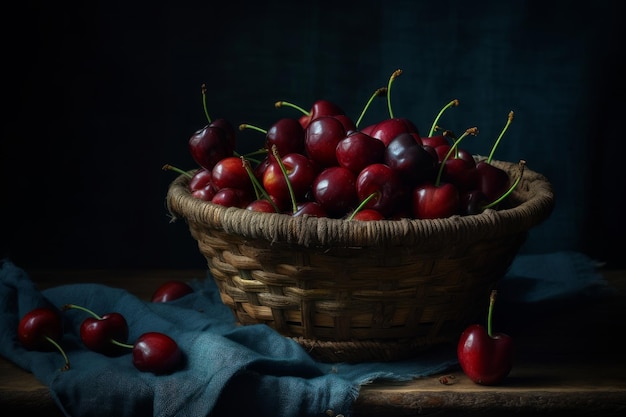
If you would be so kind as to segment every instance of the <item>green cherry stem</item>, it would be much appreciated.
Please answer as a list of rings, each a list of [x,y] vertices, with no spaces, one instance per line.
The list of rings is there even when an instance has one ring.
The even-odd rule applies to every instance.
[[[299,111],[305,115],[308,116],[310,115],[310,112],[297,105],[294,104],[286,101],[277,101],[275,104],[275,108],[288,107],[294,108],[295,109]]]
[[[374,98],[388,94],[387,93],[387,87],[381,87],[383,88],[378,88],[371,96],[367,102],[360,115],[355,124],[357,128],[359,126],[367,110],[371,104],[374,99]]]
[[[184,175],[190,178],[194,178],[192,174],[177,167],[173,166],[169,164],[165,164],[162,168],[163,170],[167,170],[176,172],[182,175]]]
[[[522,179],[526,163],[526,160],[519,160],[519,174],[514,182],[504,194],[497,199],[490,203],[483,206],[483,210],[496,206],[510,195],[516,188]]]
[[[459,105],[459,101],[458,99],[454,99],[445,105],[439,112],[434,120],[432,125],[428,137],[433,136],[434,132],[436,131],[438,122],[441,117],[446,110],[454,106],[458,106]]]
[[[292,209],[293,213],[297,213],[297,203],[293,189],[293,188],[289,179],[287,171],[281,158],[278,153],[276,145],[272,145],[272,153],[276,160],[283,174],[290,194],[292,205]]]
[[[56,349],[60,352],[64,359],[65,363],[65,364],[61,369],[61,371],[65,371],[70,369],[70,362],[65,352],[61,346],[53,339],[48,336],[44,336],[45,339],[49,342],[54,345]]]
[[[445,163],[453,153],[455,154],[457,153],[458,145],[464,138],[470,135],[474,136],[478,134],[478,127],[468,128],[458,139],[456,139],[442,160],[440,164],[437,177],[436,176],[435,186],[439,186],[441,181],[442,176]]]
[[[379,194],[375,192],[371,194],[360,203],[351,214],[347,219],[348,220],[353,220],[354,216],[365,207],[366,204],[371,200]]]
[[[211,118],[209,115],[206,102],[206,97],[207,89],[206,84],[203,83],[201,87],[202,100],[203,108],[205,116],[206,117],[209,124],[212,122]]]
[[[497,294],[497,290],[492,290],[490,296],[490,300],[488,312],[487,323],[487,332],[489,337],[493,337],[492,322],[492,318],[494,306]]]
[[[132,349],[134,348],[134,345],[120,342],[113,339],[110,340],[112,344],[122,347]]]
[[[253,125],[243,123],[239,125],[239,130],[242,131],[246,129],[256,130],[257,131],[264,134],[267,134],[267,130]]]
[[[390,77],[388,82],[387,89],[387,103],[389,115],[390,118],[394,118],[394,115],[392,109],[390,93],[391,91],[391,86],[394,80],[402,74],[402,69],[397,69],[399,70],[394,71]]]
[[[279,210],[275,203],[271,198],[260,182],[258,180],[254,174],[249,162],[245,157],[241,157],[242,163],[250,179],[254,186],[255,192],[257,199],[263,198],[269,201],[276,212],[279,212]]]
[[[267,155],[268,152],[266,148],[261,148],[254,151],[250,152],[243,155],[237,155],[241,157],[239,158],[244,158],[248,160],[252,161],[258,164],[258,163],[262,162],[254,156],[261,155]]]
[[[486,161],[488,163],[490,163],[492,159],[496,149],[499,144],[500,141],[504,134],[507,130],[511,123],[513,119],[513,115],[514,115],[513,111],[510,111],[505,125],[497,139],[494,144],[488,157]]]
[[[63,306],[62,310],[65,311],[71,309],[78,309],[88,313],[89,314],[100,321],[102,319],[102,317],[96,314],[96,313],[89,309],[85,307],[79,305],[71,304],[67,304]]]
[[[239,125],[239,130],[242,131],[247,129],[256,131],[267,135],[267,130],[257,126],[249,124],[243,123]],[[253,159],[256,163],[261,162],[258,160],[253,158],[254,156],[263,154],[267,154],[267,149],[263,148],[258,149],[245,155],[246,159]],[[242,155],[237,155],[240,156]]]

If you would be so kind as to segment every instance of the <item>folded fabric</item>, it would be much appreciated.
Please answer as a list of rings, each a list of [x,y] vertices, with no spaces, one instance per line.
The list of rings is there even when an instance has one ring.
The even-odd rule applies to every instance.
[[[231,312],[221,301],[212,277],[208,275],[190,282],[195,292],[169,303],[153,303],[142,300],[124,290],[97,284],[79,284],[60,286],[40,291],[25,272],[7,259],[0,262],[0,355],[30,372],[48,387],[56,403],[67,416],[213,416],[245,414],[272,417],[348,415],[362,385],[381,380],[403,381],[444,372],[458,366],[454,348],[437,349],[413,359],[393,362],[341,363],[331,364],[315,361],[293,340],[283,337],[265,325],[237,326]],[[66,310],[63,315],[67,331],[62,340],[62,345],[72,364],[68,371],[60,371],[63,361],[59,352],[28,351],[17,341],[16,330],[19,319],[33,308],[44,305],[61,306],[66,304],[83,305],[101,315],[111,312],[123,313],[128,322],[131,342],[146,331],[158,331],[171,335],[184,353],[185,363],[182,369],[164,376],[138,371],[132,363],[130,353],[109,357],[86,349],[79,339],[78,330],[86,315],[81,310]],[[564,252],[535,257],[518,256],[511,268],[513,281],[530,280],[534,284],[515,287],[516,302],[533,302],[544,297],[551,298],[588,292],[598,296],[597,288],[609,288],[597,272],[593,261],[577,253]],[[531,265],[550,264],[548,280]]]

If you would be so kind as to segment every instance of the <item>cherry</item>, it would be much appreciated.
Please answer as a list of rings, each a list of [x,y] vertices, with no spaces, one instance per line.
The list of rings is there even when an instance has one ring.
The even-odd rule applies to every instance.
[[[277,213],[276,207],[275,207],[270,200],[264,199],[257,199],[250,202],[245,208],[246,209],[252,211],[262,212],[269,213]]]
[[[343,124],[337,118],[330,116],[321,116],[316,119],[311,121],[305,131],[305,144],[306,152],[310,159],[322,167],[339,166],[336,153],[336,149],[339,142],[346,137],[347,132]]]
[[[73,304],[66,304],[62,310],[78,309],[92,315],[82,321],[79,331],[81,340],[86,347],[90,350],[110,356],[118,355],[122,349],[114,342],[126,343],[129,332],[127,321],[122,314],[115,312],[110,313],[100,316],[91,310],[85,307]]]
[[[228,187],[216,191],[211,201],[211,202],[215,204],[220,205],[227,207],[234,207],[243,208],[247,206],[253,199],[249,191]]]
[[[47,351],[56,348],[62,355],[65,361],[65,366],[60,370],[64,371],[70,369],[70,362],[60,343],[63,333],[63,328],[61,318],[59,311],[51,307],[37,307],[26,313],[20,320],[18,325],[17,334],[18,339],[23,346],[28,350]]]
[[[439,162],[443,162],[449,152],[451,152],[449,159],[461,159],[475,167],[476,163],[472,154],[466,150],[457,146],[451,151],[454,145],[454,142],[452,145],[448,144],[439,145],[434,148],[435,153]]]
[[[442,183],[437,185],[430,183],[425,183],[414,188],[412,205],[413,207],[413,216],[418,219],[432,219],[449,217],[459,212],[460,208],[460,195],[456,186],[451,183]]]
[[[271,152],[272,147],[275,145],[281,155],[285,155],[289,153],[304,153],[304,129],[298,120],[293,118],[281,118],[274,123],[268,130],[249,124],[241,124],[239,127],[240,130],[249,129],[253,129],[265,134],[265,147],[266,151]]]
[[[209,124],[197,131],[190,137],[188,145],[191,156],[197,164],[206,169],[212,169],[217,162],[226,157],[233,156],[233,142],[234,130],[224,119],[219,119],[214,122]]]
[[[338,166],[328,167],[318,174],[312,185],[312,193],[315,201],[319,203],[326,211],[330,217],[342,217],[354,207],[358,201],[356,190],[356,175],[347,168]]]
[[[443,180],[456,184],[460,191],[465,191],[475,188],[478,177],[478,174],[476,170],[476,163],[473,157],[466,151],[457,148],[457,153],[455,157],[447,158],[444,163],[443,175]],[[441,145],[438,149],[446,147]],[[469,156],[461,156],[462,153]]]
[[[205,189],[207,187],[212,187],[212,171],[205,168],[200,168],[194,173],[189,182],[189,188],[192,192]]]
[[[207,111],[206,100],[206,86],[204,83],[201,88],[204,110],[208,123],[205,127],[195,132],[190,138],[188,142],[189,151],[192,157],[197,164],[209,170],[222,158],[233,155],[236,147],[236,134],[233,126],[227,120],[222,118],[212,121]]]
[[[339,121],[342,125],[346,134],[352,133],[356,131],[357,131],[356,125],[352,119],[348,116],[344,114],[341,114],[332,116],[333,117]]]
[[[463,192],[461,196],[461,208],[464,215],[478,214],[488,208],[496,207],[512,193],[518,185],[522,178],[526,164],[526,160],[519,160],[519,167],[520,171],[518,176],[509,189],[496,199],[490,201],[479,188]]]
[[[403,204],[408,193],[406,188],[398,175],[392,168],[385,164],[379,163],[369,165],[361,171],[357,177],[356,186],[357,196],[361,202],[370,196],[373,196],[364,207],[376,210],[384,217],[389,217]]]
[[[208,185],[201,189],[195,190],[191,193],[192,197],[205,201],[210,201],[214,198],[216,193],[214,189],[211,185]]]
[[[267,193],[278,201],[278,206],[285,206],[287,202],[291,201],[293,210],[296,211],[296,207],[297,201],[303,200],[306,194],[310,189],[317,173],[316,168],[307,156],[297,153],[291,153],[280,157],[277,152],[275,159],[266,169],[262,178],[263,186]]]
[[[327,116],[345,116],[345,112],[335,103],[329,100],[323,99],[318,99],[312,105],[310,111],[307,111],[300,107],[292,103],[285,101],[279,101],[275,103],[275,107],[278,108],[285,106],[294,108],[298,110],[303,114],[299,119],[299,121],[304,129],[306,129],[310,123],[320,117]],[[346,123],[346,119],[342,117],[340,118],[342,124]],[[351,125],[351,122],[347,123]]]
[[[455,142],[439,165],[439,169],[434,183],[427,182],[414,188],[412,204],[414,217],[420,219],[428,219],[448,217],[461,212],[461,198],[459,189],[455,184],[448,182],[442,182],[443,175],[445,164],[448,159],[458,147],[458,145],[463,139],[469,135],[477,135],[478,129],[474,127],[466,130],[462,136],[455,141]]]
[[[151,297],[151,301],[156,303],[161,302],[169,302],[180,298],[188,294],[193,293],[193,289],[190,285],[183,281],[179,280],[169,280],[159,286],[153,293]]]
[[[349,134],[338,143],[336,147],[336,158],[340,166],[346,167],[358,175],[362,169],[369,165],[382,162],[385,151],[385,146],[383,142],[361,131],[357,131]]]
[[[436,149],[441,146],[450,146],[449,140],[447,135],[443,134],[442,135],[438,135],[426,137],[421,137],[421,141],[424,146],[429,146]]]
[[[298,203],[296,211],[292,213],[292,216],[301,216],[306,215],[316,217],[328,217],[327,211],[320,204],[315,201],[306,201]]]
[[[166,163],[162,168],[164,170],[170,170],[186,176],[190,179],[188,186],[193,197],[206,201],[210,201],[213,197],[215,193],[211,180],[212,176],[211,171],[202,167],[196,171],[193,175],[188,172]]]
[[[242,162],[241,157],[231,156],[230,157],[226,157],[217,162],[213,168],[211,173],[213,186],[217,192],[223,188],[233,188],[252,193],[253,191],[253,185],[246,169]]]
[[[427,180],[432,180],[435,176],[437,165],[437,161],[432,154],[411,135],[405,132],[399,134],[392,140],[389,143],[385,150],[383,161],[401,177],[407,185],[414,186]]]
[[[470,191],[461,192],[460,198],[461,214],[464,215],[469,215],[480,214],[484,209],[484,208],[489,202],[484,194],[479,189],[469,190]]]
[[[132,350],[133,362],[134,366],[141,371],[146,372],[151,372],[157,374],[161,374],[168,373],[175,369],[181,364],[183,356],[178,344],[168,335],[158,332],[149,332],[141,335],[137,340]]]
[[[497,291],[491,291],[486,330],[481,324],[472,324],[463,331],[458,341],[457,348],[457,356],[462,370],[473,382],[483,385],[495,385],[500,383],[511,371],[513,364],[514,346],[513,339],[505,333],[494,333],[492,327],[492,317]]]
[[[135,368],[143,372],[151,372],[155,374],[167,374],[176,370],[182,365],[184,357],[183,354],[175,340],[166,334],[159,332],[146,332],[139,336],[134,344],[118,343],[118,345],[132,350],[132,362]]]
[[[505,192],[509,185],[509,176],[505,171],[493,165],[485,160],[480,160],[476,165],[477,182],[478,187],[485,196],[488,202],[496,199]]]
[[[377,210],[369,208],[366,208],[359,211],[352,216],[352,220],[366,221],[381,220],[385,219],[382,213]]]
[[[376,124],[370,131],[370,135],[382,141],[387,147],[394,138],[403,133],[414,134],[414,141],[419,140],[421,145],[421,140],[419,137],[419,133],[416,126],[408,119],[404,118],[392,118],[390,119],[386,119]]]

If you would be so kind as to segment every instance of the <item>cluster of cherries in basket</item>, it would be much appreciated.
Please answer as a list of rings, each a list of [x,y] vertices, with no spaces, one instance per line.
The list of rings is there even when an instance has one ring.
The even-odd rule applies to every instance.
[[[130,351],[132,355],[132,363],[138,371],[165,374],[173,372],[183,364],[183,354],[176,341],[165,333],[154,331],[146,332],[140,335],[133,344],[128,344],[129,328],[125,316],[118,312],[111,312],[101,316],[86,307],[73,304],[66,304],[60,309],[53,306],[42,306],[34,308],[21,317],[17,332],[18,340],[27,350],[44,351],[57,349],[62,355],[65,361],[62,371],[70,369],[70,360],[61,345],[64,333],[63,312],[73,309],[80,310],[88,314],[81,324],[79,330],[80,339],[87,349],[108,356],[118,356]],[[193,288],[181,280],[170,280],[161,285],[152,295],[151,302],[155,303],[172,301],[193,292]]]
[[[236,153],[237,133],[233,125],[223,118],[212,120],[204,108],[209,123],[191,136],[188,143],[191,156],[200,167],[194,172],[185,171],[167,164],[162,168],[176,171],[189,177],[189,189],[193,196],[216,204],[266,212],[361,220],[397,219],[402,218],[430,219],[461,215],[479,214],[487,208],[497,208],[516,187],[523,175],[524,161],[520,161],[519,175],[513,182],[507,172],[491,163],[495,149],[513,119],[510,112],[506,124],[487,158],[479,159],[460,146],[462,140],[479,132],[477,128],[470,128],[457,137],[452,131],[441,129],[437,124],[444,111],[459,104],[456,98],[442,108],[434,121],[428,136],[421,136],[415,124],[408,118],[394,117],[390,101],[390,92],[393,81],[403,72],[397,69],[390,78],[386,87],[376,89],[356,122],[333,102],[322,99],[315,101],[309,111],[289,102],[278,101],[276,107],[293,107],[303,114],[299,118],[281,117],[268,130],[249,124],[241,124],[238,130],[253,129],[265,134],[264,146],[255,152],[242,156]],[[362,128],[357,127],[375,96],[387,96],[389,118]],[[206,99],[206,86],[201,92]]]

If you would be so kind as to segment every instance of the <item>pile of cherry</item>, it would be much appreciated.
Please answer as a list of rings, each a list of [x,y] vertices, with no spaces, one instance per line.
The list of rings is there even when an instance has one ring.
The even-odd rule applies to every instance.
[[[519,176],[513,181],[505,171],[491,164],[496,147],[513,119],[513,112],[509,113],[506,124],[488,156],[479,160],[460,146],[462,140],[479,132],[476,127],[469,128],[458,137],[451,131],[443,129],[437,124],[444,111],[459,104],[456,98],[444,106],[435,119],[428,135],[422,137],[411,119],[394,117],[390,99],[391,84],[403,72],[397,69],[391,76],[386,87],[380,88],[371,96],[358,120],[354,121],[336,104],[327,100],[316,100],[309,111],[289,102],[278,101],[276,107],[293,107],[303,114],[299,118],[282,117],[267,129],[248,124],[239,124],[239,130],[252,129],[265,135],[264,147],[255,152],[240,156],[236,151],[237,135],[234,125],[222,118],[212,121],[205,109],[208,124],[191,136],[188,143],[191,156],[200,167],[192,173],[167,164],[163,167],[189,176],[189,189],[194,197],[217,204],[267,212],[362,220],[398,219],[403,218],[428,219],[477,214],[488,208],[497,208],[515,188],[521,179],[525,162],[520,160]],[[390,117],[362,128],[357,127],[375,97],[385,95]],[[206,86],[201,91],[206,100]]]
[[[64,332],[62,316],[63,312],[72,309],[77,309],[89,314],[81,323],[79,330],[80,338],[85,347],[95,352],[108,356],[118,356],[132,351],[132,363],[139,371],[157,374],[165,374],[173,372],[183,364],[183,354],[176,341],[165,333],[153,331],[141,334],[133,344],[128,344],[129,328],[125,318],[120,312],[111,312],[100,316],[86,307],[73,304],[67,304],[58,309],[52,306],[38,307],[31,310],[22,317],[18,325],[18,340],[27,350],[44,351],[57,349],[62,355],[65,361],[62,371],[70,369],[70,360],[61,345]],[[191,293],[193,289],[186,283],[178,280],[171,280],[160,286],[152,295],[151,302],[169,302]]]

